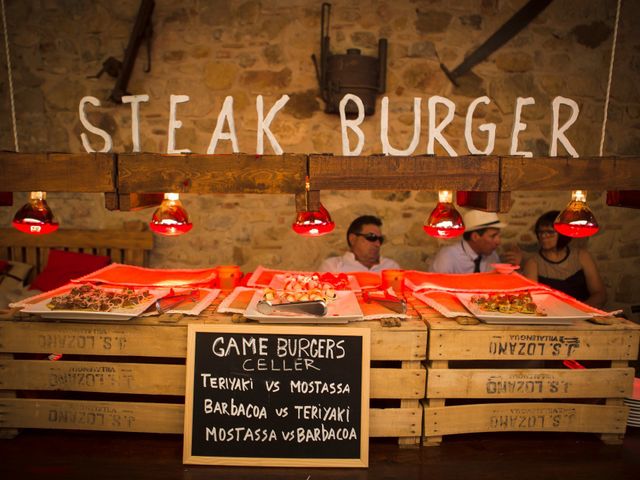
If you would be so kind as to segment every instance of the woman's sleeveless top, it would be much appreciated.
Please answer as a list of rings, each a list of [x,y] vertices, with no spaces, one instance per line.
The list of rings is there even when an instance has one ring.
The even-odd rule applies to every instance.
[[[578,251],[573,251],[567,246],[568,254],[563,260],[556,262],[551,261],[543,257],[540,252],[534,257],[537,265],[538,273],[538,281],[555,289],[563,292],[579,300],[584,301],[590,296],[585,276],[580,263],[579,258]]]

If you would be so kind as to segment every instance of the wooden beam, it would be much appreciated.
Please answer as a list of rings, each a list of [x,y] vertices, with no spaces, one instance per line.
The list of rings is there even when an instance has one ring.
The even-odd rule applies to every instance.
[[[485,192],[459,191],[456,194],[456,203],[461,206],[478,210],[493,212],[506,213],[510,210],[511,202],[510,192]]]
[[[153,202],[143,195],[170,192],[202,194],[215,193],[249,193],[286,194],[304,192],[305,175],[309,175],[311,190],[435,190],[444,189],[473,192],[501,192],[541,190],[570,190],[575,189],[621,191],[640,190],[640,157],[591,157],[587,158],[543,157],[533,158],[486,156],[446,157],[425,156],[405,157],[377,156],[352,157],[325,155],[272,155],[262,156],[243,154],[217,155],[172,155],[147,153],[125,154],[81,153],[28,153],[0,152],[1,191],[10,193],[31,191],[105,193],[107,208],[130,210],[152,206]],[[493,203],[487,198],[477,205],[499,205],[500,212],[505,210],[503,195]]]
[[[625,190],[621,191],[607,191],[606,202],[608,206],[615,206],[631,208],[640,208],[640,190]]]
[[[528,158],[516,157],[501,157],[501,191],[536,190],[546,191],[553,190],[573,190],[577,189],[592,190],[640,190],[640,157],[599,157],[583,158],[549,157]]]
[[[449,157],[422,156],[410,157],[381,156],[357,157],[318,155],[309,155],[310,185],[312,189],[325,190],[435,190],[441,189],[479,191],[499,191],[499,157],[483,156]]]
[[[0,192],[0,206],[12,206],[13,204],[13,193],[11,192]]]
[[[0,169],[3,179],[2,191],[19,192],[35,191],[97,193],[115,191],[115,155],[99,153],[82,153],[78,154],[62,153],[28,153],[0,152]]]
[[[140,154],[119,154],[118,159],[118,190],[120,194],[131,193],[148,193],[169,192],[202,194],[211,193],[295,193],[304,190],[307,163],[305,155],[269,155],[263,156],[242,154],[220,155],[174,155],[142,153]]]

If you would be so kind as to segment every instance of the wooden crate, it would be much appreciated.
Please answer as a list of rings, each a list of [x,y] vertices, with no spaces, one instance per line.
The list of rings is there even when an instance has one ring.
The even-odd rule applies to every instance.
[[[612,325],[598,325],[581,319],[568,326],[500,325],[462,325],[454,320],[432,315],[426,320],[429,330],[427,373],[427,388],[424,417],[424,442],[428,445],[439,445],[443,435],[484,432],[522,431],[585,432],[599,433],[605,443],[620,443],[625,432],[628,409],[622,402],[631,392],[635,370],[627,364],[637,358],[640,338],[640,326],[623,319],[616,319]],[[562,365],[563,360],[583,361],[598,368],[568,369]]]
[[[227,324],[239,317],[213,313],[219,300],[198,317],[168,315],[111,323],[92,321],[46,321],[34,316],[20,316],[0,321],[0,427],[6,428],[31,428],[76,429],[183,434],[183,424],[187,327],[188,323]],[[372,408],[370,412],[370,437],[398,437],[401,444],[418,445],[422,434],[422,408],[420,401],[424,396],[426,373],[422,363],[426,358],[427,328],[420,319],[405,320],[398,327],[383,327],[379,321],[356,322],[348,325],[371,329],[371,363],[394,361],[397,367],[371,367],[370,393],[371,399],[396,399],[398,408]],[[57,361],[48,360],[47,355],[57,353],[64,355]]]

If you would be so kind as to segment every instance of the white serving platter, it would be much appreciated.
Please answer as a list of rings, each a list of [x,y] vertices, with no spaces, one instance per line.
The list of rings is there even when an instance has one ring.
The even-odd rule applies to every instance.
[[[327,314],[324,316],[318,316],[289,312],[279,312],[277,311],[270,315],[261,314],[257,309],[257,304],[263,297],[263,290],[261,289],[255,292],[244,314],[245,317],[255,320],[261,323],[276,324],[345,324],[351,321],[358,321],[363,320],[363,315],[354,292],[348,291],[336,291],[336,298],[327,304]]]
[[[134,307],[114,309],[110,311],[75,310],[66,310],[62,309],[54,310],[50,309],[47,305],[50,301],[53,295],[47,296],[46,298],[35,303],[26,305],[22,310],[23,313],[35,314],[47,319],[97,320],[128,320],[141,314],[157,300],[168,293],[168,289],[156,290],[144,288],[139,288],[136,290],[148,290],[151,295],[142,302]],[[104,290],[117,292],[122,291],[122,287],[117,288],[109,287],[95,287]],[[69,285],[68,290],[60,291],[55,289],[55,295],[62,295],[78,285]]]
[[[489,312],[480,309],[475,303],[471,302],[471,298],[478,294],[466,293],[456,293],[457,297],[464,306],[477,318],[483,322],[489,324],[521,324],[544,325],[572,325],[574,321],[592,318],[592,314],[577,309],[551,294],[545,293],[532,293],[533,302],[538,306],[538,310],[544,312],[546,315],[537,315],[533,314]]]

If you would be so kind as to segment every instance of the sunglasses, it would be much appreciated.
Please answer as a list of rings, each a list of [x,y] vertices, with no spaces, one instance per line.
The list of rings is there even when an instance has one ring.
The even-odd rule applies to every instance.
[[[378,241],[379,241],[381,245],[384,243],[385,238],[381,235],[379,236],[373,233],[364,233],[366,234],[360,233],[355,233],[356,236],[360,236],[365,238],[368,241],[374,243]]]

